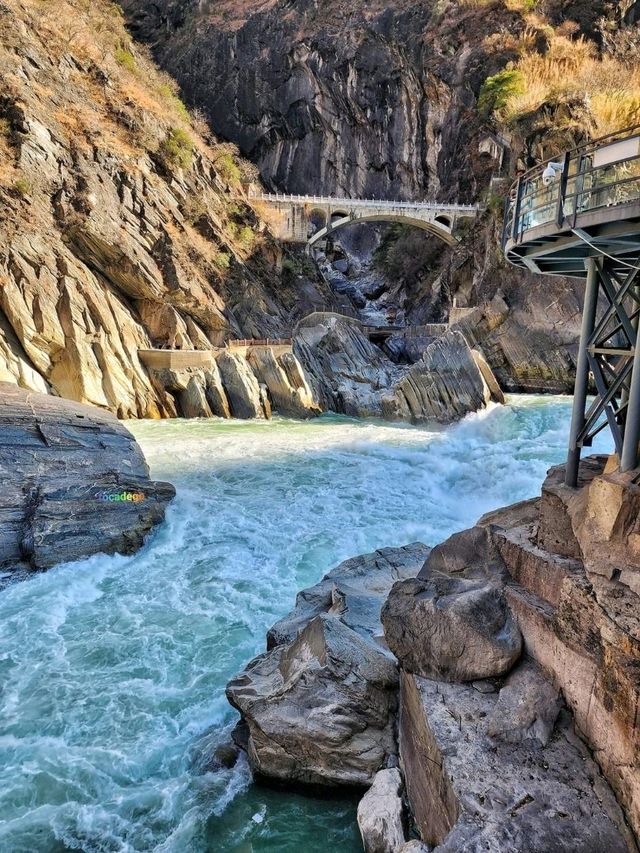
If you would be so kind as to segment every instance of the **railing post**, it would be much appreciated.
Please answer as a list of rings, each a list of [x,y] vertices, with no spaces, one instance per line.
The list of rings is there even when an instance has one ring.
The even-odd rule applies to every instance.
[[[638,318],[635,317],[633,324],[636,335],[635,339],[632,343],[634,350],[634,356],[625,424],[625,428],[620,466],[622,473],[631,470],[638,465],[638,445],[640,441],[640,348],[638,344]]]
[[[570,159],[570,152],[566,152],[565,154],[559,189],[557,208],[557,223],[558,227],[562,226],[564,219],[564,202],[568,183]]]
[[[512,240],[517,243],[517,240],[519,229],[518,225],[520,216],[522,187],[523,187],[522,176],[519,176],[516,187],[516,196],[514,210],[514,216],[512,226]]]
[[[580,444],[580,436],[585,424],[585,412],[589,380],[588,346],[595,324],[599,283],[599,270],[597,260],[590,257],[586,262],[587,270],[587,278],[579,350],[576,371],[576,376],[568,456],[566,468],[565,481],[566,485],[573,488],[577,487],[581,449]]]

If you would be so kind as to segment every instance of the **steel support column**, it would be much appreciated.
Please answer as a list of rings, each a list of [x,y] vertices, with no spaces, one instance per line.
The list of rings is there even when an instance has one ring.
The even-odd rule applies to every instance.
[[[596,259],[590,259],[586,262],[588,271],[577,366],[570,439],[565,481],[568,486],[577,487],[578,474],[581,450],[580,437],[585,425],[585,415],[589,381],[588,345],[594,328],[598,298],[599,272]]]
[[[631,470],[638,465],[638,446],[640,439],[640,350],[637,339],[637,322],[636,325],[636,337],[635,348],[626,416],[626,420],[620,468],[623,472]]]

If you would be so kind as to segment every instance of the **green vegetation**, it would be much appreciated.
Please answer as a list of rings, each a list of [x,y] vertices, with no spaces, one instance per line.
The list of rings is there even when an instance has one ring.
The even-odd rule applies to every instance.
[[[225,152],[215,159],[214,163],[216,171],[221,178],[228,183],[237,183],[241,177],[241,172],[231,153]]]
[[[177,112],[182,120],[188,123],[191,119],[189,111],[185,104],[172,88],[169,84],[163,84],[159,87],[159,91],[163,98],[171,104]]]
[[[192,162],[193,146],[193,141],[188,132],[179,127],[170,129],[165,139],[161,144],[159,153],[167,167],[178,167],[186,170],[190,168]]]
[[[117,63],[122,67],[131,72],[135,72],[137,68],[137,64],[135,58],[131,52],[125,48],[119,46],[116,50],[114,55]]]
[[[218,269],[222,270],[229,269],[231,261],[231,257],[229,253],[222,251],[218,251],[214,257],[213,261],[215,265]]]
[[[24,198],[30,194],[32,189],[30,182],[24,177],[22,178],[18,178],[13,184],[13,188],[14,192],[22,198]]]
[[[519,70],[511,68],[501,71],[497,74],[486,79],[480,91],[478,102],[478,108],[482,116],[487,117],[493,113],[504,109],[511,97],[523,94],[525,87],[523,76]]]
[[[11,135],[12,131],[12,127],[11,123],[8,119],[4,118],[0,118],[0,137],[7,138]]]

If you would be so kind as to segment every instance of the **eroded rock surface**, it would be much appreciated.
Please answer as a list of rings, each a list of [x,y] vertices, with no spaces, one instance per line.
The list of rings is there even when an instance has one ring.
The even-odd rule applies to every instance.
[[[425,676],[450,681],[469,681],[502,675],[509,671],[521,654],[522,637],[499,586],[487,581],[455,577],[433,572],[428,579],[420,577],[395,584],[382,610],[385,638],[404,670]]]
[[[554,687],[543,688],[537,676],[532,680],[517,670],[504,688],[488,726],[497,738],[526,743],[533,739],[544,743],[553,722],[553,690],[559,688],[605,777],[616,796],[635,834],[640,832],[640,741],[637,711],[640,701],[640,601],[634,589],[638,568],[633,545],[635,531],[636,471],[622,477],[606,458],[593,457],[582,462],[579,489],[565,488],[563,466],[551,470],[543,489],[542,497],[487,514],[476,527],[458,534],[433,549],[417,581],[407,583],[423,583],[438,571],[452,578],[489,582],[500,588],[522,634],[525,652],[551,677]]]
[[[394,768],[379,771],[375,777],[373,783],[358,805],[357,818],[365,853],[397,853],[404,846],[405,838],[403,821],[402,780],[399,770]]]
[[[142,546],[146,534],[163,519],[166,506],[176,492],[172,485],[151,480],[145,459],[133,436],[109,413],[47,395],[22,390],[11,384],[0,383],[0,479],[4,486],[0,498],[0,568],[11,569],[21,566],[33,569],[46,569],[57,563],[77,560],[98,552],[130,554]],[[118,494],[118,500],[108,498]]]
[[[266,776],[290,782],[330,785],[366,785],[396,752],[393,726],[397,704],[398,671],[393,656],[383,648],[367,640],[330,614],[313,618],[292,643],[278,646],[251,662],[245,670],[227,685],[227,696],[249,727],[248,756],[253,770]]]
[[[574,853],[629,852],[634,844],[624,825],[622,812],[586,748],[574,732],[569,714],[564,713],[556,725],[556,730],[544,748],[531,738],[514,745],[489,736],[488,723],[495,715],[499,701],[497,694],[479,692],[470,685],[448,684],[403,673],[401,691],[400,751],[410,802],[421,837],[439,853],[495,851],[514,853]]]

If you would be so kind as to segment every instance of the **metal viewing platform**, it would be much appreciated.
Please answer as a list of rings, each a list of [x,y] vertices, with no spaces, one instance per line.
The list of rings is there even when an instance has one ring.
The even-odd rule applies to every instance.
[[[640,126],[593,141],[540,165],[523,174],[513,186],[506,203],[502,244],[507,259],[514,265],[535,273],[586,278],[586,285],[566,480],[568,485],[576,487],[581,448],[590,446],[596,434],[609,426],[623,472],[637,466],[640,435],[640,350],[637,346],[640,311]],[[598,395],[589,406],[587,402],[591,374]]]

